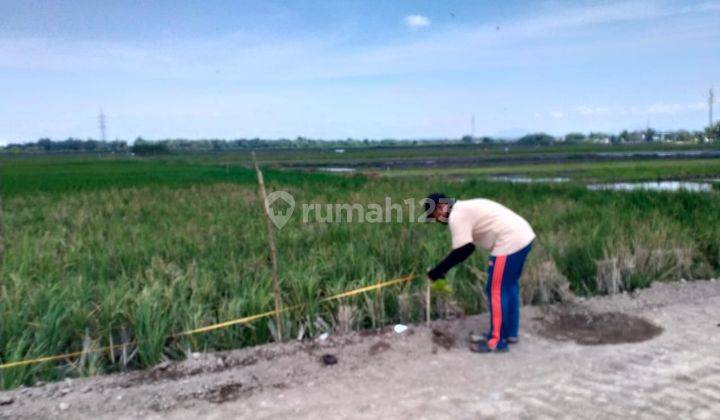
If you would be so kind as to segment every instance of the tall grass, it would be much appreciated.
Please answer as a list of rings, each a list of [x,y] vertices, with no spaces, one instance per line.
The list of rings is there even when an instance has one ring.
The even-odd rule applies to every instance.
[[[255,314],[273,308],[265,238],[252,172],[241,168],[179,166],[128,166],[126,171],[114,167],[115,176],[107,175],[106,161],[97,167],[57,171],[36,166],[46,178],[19,170],[2,182],[5,253],[0,270],[0,360],[8,361],[78,350],[91,344],[128,343],[129,367],[149,366],[167,357],[180,357],[188,351],[233,348],[272,340],[272,331],[264,321],[188,337],[167,340],[169,334],[228,319]],[[513,185],[475,181],[384,179],[267,171],[269,189],[290,191],[298,203],[383,203],[385,196],[400,204],[406,198],[422,198],[428,191],[443,190],[459,199],[480,196],[499,200],[526,217],[539,233],[539,244],[531,254],[523,281],[525,303],[555,300],[570,289],[583,295],[643,287],[653,280],[716,275],[720,264],[720,226],[715,217],[720,211],[719,194],[588,191],[577,185]],[[321,298],[381,280],[424,271],[449,251],[449,235],[445,226],[413,223],[301,223],[299,208],[294,218],[276,233],[284,304],[305,306],[282,317],[290,337],[314,336],[328,329],[373,328],[392,322],[420,320],[423,316],[422,299],[418,299],[422,281],[394,287],[336,302],[318,303]],[[50,363],[1,371],[2,387],[11,387],[37,380],[121,369],[126,366],[105,356],[87,361],[84,366]],[[486,264],[482,253],[450,273],[453,304],[468,314],[483,310],[482,285]],[[148,180],[143,173],[163,170]]]

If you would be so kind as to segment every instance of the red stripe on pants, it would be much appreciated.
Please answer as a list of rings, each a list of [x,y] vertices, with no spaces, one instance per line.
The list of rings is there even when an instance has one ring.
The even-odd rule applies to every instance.
[[[488,347],[495,349],[500,339],[501,328],[502,324],[502,315],[501,292],[503,275],[507,256],[497,256],[495,260],[491,286],[491,301],[492,327],[491,336],[488,342]]]

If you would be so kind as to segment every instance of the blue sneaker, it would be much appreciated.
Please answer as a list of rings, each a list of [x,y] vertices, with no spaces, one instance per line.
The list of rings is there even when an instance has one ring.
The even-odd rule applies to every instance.
[[[479,341],[481,342],[472,343],[470,346],[470,351],[478,353],[483,353],[508,352],[509,350],[507,343],[500,344],[494,348],[489,347],[486,341]]]
[[[481,334],[483,335],[475,334],[474,333],[470,335],[470,340],[472,343],[476,343],[482,341],[486,341],[490,339],[490,333],[485,332]],[[507,337],[506,342],[507,340],[507,344],[516,344],[520,341],[518,337]]]

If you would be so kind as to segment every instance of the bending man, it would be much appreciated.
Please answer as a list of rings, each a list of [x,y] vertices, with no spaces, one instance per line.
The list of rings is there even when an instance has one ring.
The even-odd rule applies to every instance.
[[[536,236],[532,228],[526,220],[508,208],[492,200],[482,199],[459,200],[453,203],[443,194],[435,193],[426,198],[425,207],[429,218],[448,225],[452,236],[452,250],[445,259],[427,273],[429,279],[433,281],[444,277],[451,268],[465,260],[478,247],[488,250],[491,256],[488,265],[488,278],[486,289],[489,304],[490,320],[490,330],[486,339],[472,344],[471,351],[479,352],[508,351],[508,343],[516,343],[518,339],[520,304],[520,291],[519,282],[526,257]]]

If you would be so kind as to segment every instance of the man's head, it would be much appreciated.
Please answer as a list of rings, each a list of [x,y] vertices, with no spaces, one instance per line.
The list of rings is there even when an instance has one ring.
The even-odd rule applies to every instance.
[[[429,220],[434,220],[441,223],[447,224],[451,206],[452,206],[452,202],[444,193],[432,193],[424,200],[424,206],[428,221]]]

